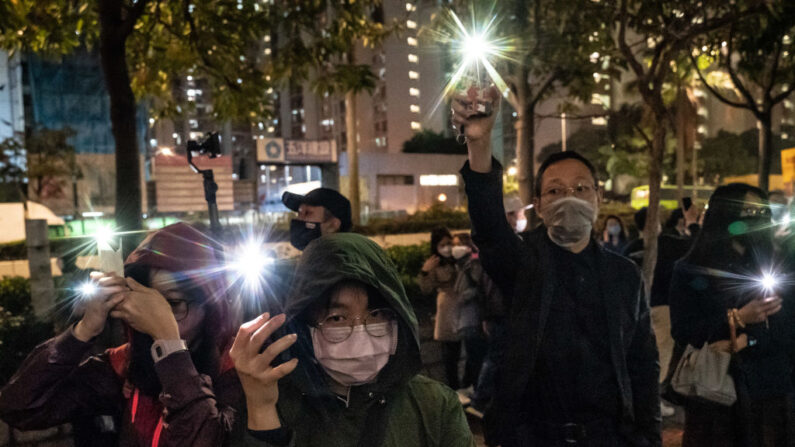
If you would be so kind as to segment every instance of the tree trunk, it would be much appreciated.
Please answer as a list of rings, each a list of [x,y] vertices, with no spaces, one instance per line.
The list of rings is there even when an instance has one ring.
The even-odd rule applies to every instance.
[[[55,291],[51,268],[47,221],[43,219],[32,220],[25,218],[26,240],[30,278],[31,300],[35,316],[39,321],[52,321],[53,313],[55,306]]]
[[[665,111],[654,111],[655,127],[650,155],[649,172],[649,203],[647,211],[646,224],[644,231],[644,239],[643,276],[646,295],[647,300],[650,296],[651,285],[653,281],[657,257],[657,244],[660,203],[660,195],[662,179],[662,167],[666,141]]]
[[[772,114],[770,110],[766,110],[759,119],[759,153],[758,176],[758,187],[764,191],[769,191],[769,178],[771,170],[773,146],[772,123]]]
[[[518,192],[523,205],[531,204],[535,196],[534,187],[535,163],[535,104],[530,97],[532,92],[527,83],[529,73],[525,68],[521,68],[518,82],[516,95],[519,106],[516,128],[516,141],[517,171]],[[529,228],[535,227],[535,213],[529,213]]]
[[[677,142],[676,151],[676,170],[677,196],[680,204],[684,196],[685,172],[685,155],[687,143],[686,124],[686,110],[688,99],[684,88],[680,86],[677,93],[676,118],[676,138]]]
[[[348,157],[349,188],[352,216],[352,222],[357,226],[360,222],[361,215],[360,202],[359,179],[359,167],[358,146],[356,136],[356,94],[352,91],[346,93],[345,97],[346,117],[346,142]]]
[[[116,199],[115,212],[117,229],[128,231],[142,228],[142,198],[139,154],[137,144],[136,119],[136,104],[130,81],[126,58],[126,35],[123,31],[123,23],[122,16],[123,2],[119,0],[100,0],[99,5],[101,65],[110,100],[110,115],[115,145],[116,187]]]

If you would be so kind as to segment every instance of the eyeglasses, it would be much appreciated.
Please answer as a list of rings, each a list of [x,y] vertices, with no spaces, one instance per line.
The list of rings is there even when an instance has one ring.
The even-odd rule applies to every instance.
[[[747,207],[742,209],[740,215],[743,217],[767,217],[771,216],[771,210],[767,207]]]
[[[370,335],[376,337],[382,337],[388,335],[392,332],[392,327],[391,322],[396,320],[396,313],[390,309],[383,308],[368,311],[364,316],[357,316],[353,317],[340,313],[335,313],[328,316],[318,323],[317,327],[323,337],[328,341],[332,343],[339,343],[348,339],[353,332],[357,320],[360,320],[364,326],[365,331]]]
[[[174,315],[176,321],[180,321],[184,319],[188,316],[190,306],[188,300],[176,299],[167,299],[167,301],[171,307],[171,310]]]
[[[582,184],[578,184],[573,187],[565,187],[561,185],[551,186],[542,193],[542,197],[550,199],[557,199],[565,197],[569,195],[573,195],[578,198],[584,199],[591,198],[593,193],[595,193],[598,189],[597,185]]]

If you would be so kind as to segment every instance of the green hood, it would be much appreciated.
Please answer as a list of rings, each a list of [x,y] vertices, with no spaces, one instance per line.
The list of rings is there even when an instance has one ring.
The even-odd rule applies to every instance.
[[[291,355],[299,357],[299,367],[289,376],[290,380],[304,392],[314,394],[327,394],[326,386],[318,387],[316,383],[325,383],[318,378],[323,376],[321,368],[315,359],[308,327],[297,318],[310,304],[324,297],[333,286],[344,280],[355,280],[375,288],[399,316],[398,349],[378,376],[376,383],[365,386],[374,388],[379,391],[386,392],[397,384],[406,382],[420,371],[421,365],[419,347],[420,343],[417,319],[394,265],[381,248],[367,237],[350,233],[338,233],[320,238],[312,242],[304,251],[298,262],[290,293],[285,306],[285,312],[290,322],[290,329],[299,334],[299,340],[291,350]]]

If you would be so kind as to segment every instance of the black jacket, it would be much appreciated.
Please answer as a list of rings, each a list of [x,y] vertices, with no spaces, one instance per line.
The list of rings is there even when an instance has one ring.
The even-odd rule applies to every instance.
[[[510,442],[514,429],[522,423],[518,409],[522,406],[516,396],[522,396],[535,368],[535,362],[557,283],[550,253],[553,246],[543,227],[526,234],[523,241],[516,235],[506,221],[502,201],[502,166],[494,159],[491,173],[482,174],[471,171],[468,161],[460,171],[465,181],[474,241],[480,250],[480,257],[487,272],[509,298],[509,341],[499,380],[495,411],[500,413],[497,435],[504,442]],[[661,444],[661,423],[658,385],[659,365],[655,339],[651,327],[648,303],[643,298],[643,288],[638,269],[629,260],[600,248],[598,254],[602,295],[605,301],[611,357],[621,394],[622,414],[619,430],[637,446],[657,446]]]
[[[733,268],[728,262],[720,267],[707,268],[690,264],[684,259],[676,264],[671,285],[670,306],[672,336],[679,344],[700,347],[705,343],[710,343],[731,338],[726,309],[741,307],[762,294],[752,277],[748,279],[738,279],[738,275],[748,275],[743,269]],[[743,398],[752,400],[774,396],[784,396],[793,392],[791,377],[793,368],[790,357],[795,354],[795,320],[791,280],[787,277],[784,290],[777,291],[784,300],[782,310],[768,318],[768,323],[749,324],[737,330],[738,335],[744,333],[753,338],[756,342],[733,356],[731,373],[734,378],[741,406]]]

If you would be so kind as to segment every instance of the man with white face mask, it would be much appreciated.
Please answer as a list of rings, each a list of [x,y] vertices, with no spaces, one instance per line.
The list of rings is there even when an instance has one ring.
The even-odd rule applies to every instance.
[[[568,445],[608,446],[652,446],[661,445],[657,352],[639,271],[629,260],[603,250],[592,236],[601,198],[595,168],[587,159],[573,152],[555,153],[542,163],[535,179],[534,208],[545,224],[519,238],[508,224],[502,204],[502,167],[492,156],[490,137],[496,114],[486,117],[471,115],[457,98],[453,103],[453,123],[466,134],[469,159],[460,172],[465,181],[474,241],[479,248],[483,266],[509,300],[508,344],[500,370],[497,395],[486,419],[489,443],[510,446],[545,446]],[[494,88],[490,96],[499,103],[499,95]]]

